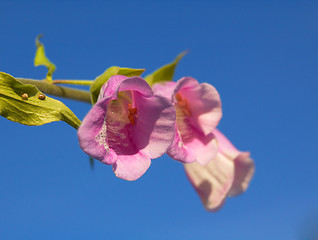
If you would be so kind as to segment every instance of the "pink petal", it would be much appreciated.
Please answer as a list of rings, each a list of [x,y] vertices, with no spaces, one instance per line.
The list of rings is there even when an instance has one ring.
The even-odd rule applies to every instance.
[[[110,77],[106,83],[102,86],[98,99],[99,100],[105,97],[109,98],[109,97],[113,96],[111,97],[117,98],[118,88],[120,83],[129,77],[122,75],[115,75],[111,77]]]
[[[212,133],[206,136],[202,135],[197,135],[197,137],[193,139],[193,141],[187,143],[186,146],[189,149],[195,149],[196,153],[196,160],[199,164],[204,165],[205,165],[215,158],[218,152],[218,144],[217,140],[213,134]]]
[[[119,91],[125,91],[127,90],[136,91],[143,94],[145,97],[149,97],[153,96],[153,93],[151,88],[146,81],[142,78],[137,76],[128,78],[128,77],[120,75],[115,75],[110,78],[102,88],[101,91],[100,96],[101,98],[106,97],[113,96],[117,96]]]
[[[188,163],[196,161],[202,165],[204,165],[215,158],[218,151],[218,145],[217,141],[215,137],[212,133],[206,136],[201,134],[194,130],[192,133],[192,139],[187,141],[188,142],[183,142],[180,137],[178,132],[176,132],[176,136],[172,145],[168,150],[168,155],[174,159],[184,163]]]
[[[84,152],[96,159],[104,162],[108,164],[111,164],[116,161],[117,157],[111,157],[114,155],[110,153],[107,141],[101,142],[96,141],[95,137],[99,134],[102,129],[107,108],[107,104],[111,99],[104,98],[103,100],[97,102],[88,113],[83,120],[78,132],[79,143]]]
[[[132,139],[137,148],[138,149],[151,158],[157,158],[164,154],[173,141],[175,132],[175,110],[168,99],[159,96],[155,96],[148,98],[140,94],[135,94],[135,105],[136,103],[138,118],[137,116],[136,124],[133,129],[132,135]]]
[[[153,85],[152,88],[155,95],[163,96],[164,97],[170,100],[171,100],[174,92],[175,87],[177,83],[176,82],[168,81],[166,82],[161,82]]]
[[[187,148],[183,143],[180,137],[179,133],[176,128],[175,133],[175,137],[172,144],[171,145],[167,152],[168,155],[175,160],[179,161],[183,163],[190,163],[196,160],[196,149]]]
[[[213,132],[217,138],[219,142],[219,151],[234,162],[235,166],[235,176],[232,188],[228,194],[230,196],[235,196],[245,192],[253,176],[255,168],[253,160],[248,156],[250,156],[249,152],[244,152],[240,151],[222,134],[219,130],[215,129]]]
[[[222,112],[221,103],[220,97],[217,91],[212,85],[205,83],[199,84],[199,82],[193,78],[189,77],[185,77],[180,79],[177,83],[175,90],[175,94],[179,93],[183,96],[188,100],[188,105],[191,112],[191,116],[194,120],[194,126],[205,134],[209,134],[218,124],[222,116]]]
[[[195,79],[191,77],[184,77],[178,80],[176,85],[175,87],[174,94],[178,93],[180,90],[185,89],[189,89],[197,87],[199,84],[199,82]]]
[[[200,197],[203,204],[206,209],[210,211],[216,211],[222,206],[230,188],[231,188],[234,176],[234,166],[233,162],[221,154],[218,154],[216,158],[209,162],[207,165],[203,166],[196,162],[185,164],[184,165],[186,173],[191,183],[197,192]]]
[[[220,151],[221,151],[226,154],[230,157],[231,157],[235,158],[237,155],[241,153],[241,151],[240,151],[229,141],[225,135],[221,133],[218,129],[214,129],[213,134],[217,137],[220,147]]]
[[[227,196],[235,196],[240,194],[246,190],[254,173],[254,162],[249,156],[249,152],[242,152],[236,149],[230,141],[219,131],[216,128],[213,132],[218,140],[219,146],[217,156],[206,165],[202,166],[196,162],[184,165],[187,175],[192,184],[198,193],[205,207],[209,210],[215,211],[221,208],[224,203]]]
[[[122,179],[126,180],[133,181],[139,178],[146,172],[149,167],[151,163],[151,161],[149,157],[141,153],[136,154],[128,156],[118,156],[118,160],[113,165],[113,170],[116,176]]]

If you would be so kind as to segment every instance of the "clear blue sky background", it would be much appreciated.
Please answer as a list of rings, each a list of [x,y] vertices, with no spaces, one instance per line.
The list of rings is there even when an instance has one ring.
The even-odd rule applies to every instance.
[[[186,49],[191,51],[181,62],[177,69],[175,79],[185,76],[192,76],[202,82],[209,82],[217,88],[222,98],[224,114],[219,127],[240,150],[250,150],[256,165],[256,173],[248,191],[239,197],[228,199],[224,207],[217,213],[206,212],[184,174],[183,166],[165,156],[154,161],[145,175],[137,181],[129,182],[116,178],[109,166],[96,162],[94,172],[90,168],[87,157],[78,146],[76,131],[63,122],[52,123],[41,127],[28,127],[0,118],[1,145],[0,178],[0,239],[139,239],[164,240],[174,239],[242,239],[246,240],[291,239],[316,239],[318,226],[318,161],[317,157],[318,87],[318,1],[110,1],[16,1],[2,0],[0,19],[0,70],[17,77],[44,78],[46,71],[44,67],[33,67],[35,37],[42,32],[46,35],[43,39],[49,57],[58,67],[54,79],[93,79],[108,67],[114,65],[137,68],[146,68],[148,73],[172,60],[177,54]],[[66,104],[82,119],[89,110],[91,105],[65,99]]]

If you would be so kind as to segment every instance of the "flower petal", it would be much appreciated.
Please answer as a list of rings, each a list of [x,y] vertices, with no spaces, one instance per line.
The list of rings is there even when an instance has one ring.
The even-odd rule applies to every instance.
[[[136,125],[134,126],[132,135],[132,139],[137,148],[151,158],[157,158],[164,154],[167,150],[171,144],[174,138],[175,130],[175,121],[176,117],[174,108],[168,99],[160,96],[152,96],[151,98],[147,98],[140,94],[135,94],[135,98],[134,96],[138,117],[136,121]]]
[[[222,112],[221,103],[220,97],[217,91],[212,85],[205,83],[198,84],[198,81],[193,78],[189,77],[184,77],[179,80],[176,86],[175,94],[179,93],[188,100],[188,106],[190,110],[192,119],[194,120],[195,126],[197,129],[202,131],[206,135],[210,133],[218,124],[222,116]]]
[[[154,94],[157,95],[165,97],[170,100],[171,100],[174,92],[175,87],[177,83],[176,82],[168,81],[166,82],[162,82],[154,84],[152,87]]]
[[[218,139],[219,145],[220,146],[219,150],[230,158],[235,158],[242,152],[237,149],[224,134],[219,131],[218,129],[214,129],[213,132],[213,133],[216,137]]]
[[[200,197],[203,204],[207,210],[211,211],[215,211],[219,209],[223,204],[229,190],[231,188],[234,176],[234,163],[221,154],[218,154],[216,158],[208,163],[207,165],[203,166],[196,162],[185,164],[184,165],[186,173],[191,183],[197,192]]]
[[[219,145],[219,151],[225,156],[233,161],[235,166],[235,173],[234,178],[233,185],[231,189],[228,194],[228,196],[235,196],[240,194],[246,190],[253,176],[255,168],[253,160],[250,157],[250,152],[245,152],[239,151],[217,128],[213,132],[217,138]]]
[[[113,170],[116,176],[122,179],[126,180],[133,181],[139,178],[146,172],[149,167],[151,163],[151,161],[149,157],[141,153],[136,153],[138,154],[127,156],[118,156],[118,160],[113,165]]]
[[[82,122],[79,128],[78,133],[79,143],[84,152],[96,159],[102,161],[107,164],[111,164],[116,161],[117,158],[112,154],[110,154],[110,149],[109,149],[107,141],[99,141],[95,138],[101,133],[103,127],[105,115],[107,110],[107,104],[111,99],[104,98],[100,101],[96,103],[85,117]]]
[[[228,194],[231,197],[236,196],[246,191],[252,178],[254,174],[255,169],[253,159],[249,158],[249,154],[245,153],[241,154],[234,160],[235,168],[234,180],[231,188]]]
[[[183,143],[180,136],[178,131],[176,129],[175,131],[175,137],[172,144],[171,145],[167,152],[168,155],[175,160],[179,161],[183,163],[190,163],[195,161],[196,159],[196,149],[187,148]]]
[[[111,77],[110,77],[108,81],[104,84],[101,90],[99,98],[107,97],[112,96],[117,96],[119,91],[124,91],[128,90],[140,92],[142,94],[146,97],[150,97],[154,95],[151,88],[146,81],[142,78],[137,76],[133,77],[128,77],[121,75],[116,75]]]
[[[215,137],[212,133],[206,136],[201,133],[201,134],[195,130],[193,130],[191,137],[187,139],[187,143],[182,141],[178,131],[176,131],[176,135],[174,140],[167,152],[170,157],[178,161],[185,163],[190,163],[196,161],[203,166],[215,158],[218,151],[218,145],[217,141]]]
[[[197,137],[193,139],[193,141],[187,143],[186,146],[189,149],[195,149],[196,153],[196,160],[199,164],[204,165],[205,165],[211,161],[213,161],[217,155],[218,151],[218,144],[217,140],[213,134],[211,132],[209,135],[205,136],[202,134],[199,135],[197,132]]]
[[[116,99],[117,97],[119,84],[123,81],[129,77],[122,75],[113,75],[115,76],[111,76],[108,80],[102,87],[99,95],[98,100],[102,99],[106,97],[108,98],[111,96]]]

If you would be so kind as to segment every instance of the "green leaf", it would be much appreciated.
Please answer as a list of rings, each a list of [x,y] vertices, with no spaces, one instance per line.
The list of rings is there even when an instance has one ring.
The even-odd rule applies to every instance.
[[[46,78],[47,80],[51,82],[52,80],[52,75],[54,72],[56,68],[56,67],[46,56],[44,46],[39,40],[42,36],[43,35],[39,35],[36,39],[36,52],[34,60],[34,64],[35,66],[39,66],[42,65],[47,67],[48,68],[48,72]]]
[[[151,86],[156,83],[164,81],[172,81],[173,79],[174,72],[177,65],[183,56],[187,54],[188,52],[189,51],[184,51],[177,56],[174,61],[158,69],[152,73],[146,76],[145,79],[148,83]]]
[[[102,74],[95,79],[90,88],[91,97],[92,101],[92,104],[95,104],[97,101],[100,90],[104,83],[107,82],[110,77],[114,75],[124,75],[128,77],[136,76],[140,76],[145,70],[146,69],[137,69],[125,68],[121,68],[117,66],[113,66],[109,68]]]
[[[12,121],[27,125],[41,125],[55,121],[64,121],[76,129],[78,128],[81,122],[69,108],[59,101],[44,95],[35,86],[27,84],[22,84],[10,75],[2,72],[0,72],[0,115]]]
[[[119,75],[123,75],[128,77],[139,76],[146,70],[144,69],[136,69],[124,68],[120,68],[117,74]]]
[[[100,90],[104,83],[112,76],[117,74],[120,68],[115,66],[108,68],[106,71],[95,79],[90,88],[91,97],[92,101],[92,104],[95,104],[97,101]]]

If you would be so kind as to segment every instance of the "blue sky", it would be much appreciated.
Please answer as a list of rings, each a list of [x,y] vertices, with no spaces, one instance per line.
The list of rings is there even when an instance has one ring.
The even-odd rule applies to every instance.
[[[172,60],[181,51],[189,49],[190,53],[181,61],[177,69],[175,79],[185,76],[191,76],[202,82],[209,82],[217,88],[221,96],[223,107],[223,116],[219,127],[239,149],[250,151],[256,165],[256,173],[247,192],[239,197],[228,199],[224,207],[217,213],[206,212],[184,174],[182,165],[165,156],[152,161],[151,167],[142,178],[134,182],[128,182],[115,177],[109,166],[96,162],[95,169],[91,171],[87,157],[78,146],[76,131],[63,122],[53,123],[39,127],[28,127],[0,118],[1,137],[0,186],[0,239],[15,239],[190,239],[314,239],[318,223],[318,163],[317,159],[318,83],[318,1],[105,1],[2,1],[0,19],[0,70],[17,77],[41,79],[46,75],[45,67],[33,67],[35,37],[42,32],[48,57],[58,66],[54,79],[93,79],[111,65],[136,68],[146,68],[148,73]],[[89,110],[91,105],[65,99],[65,104],[71,108],[81,120]]]

